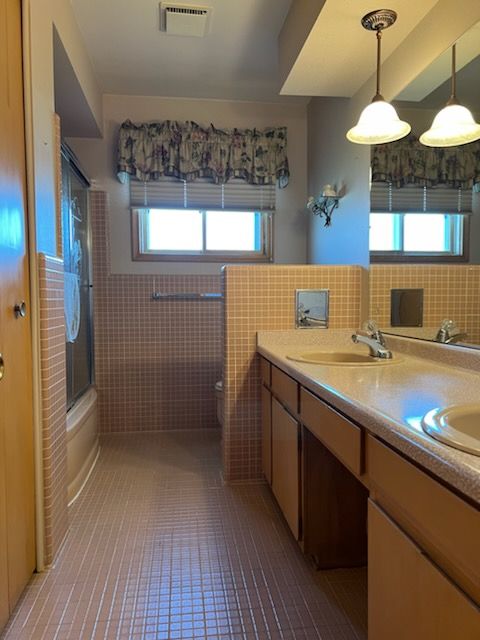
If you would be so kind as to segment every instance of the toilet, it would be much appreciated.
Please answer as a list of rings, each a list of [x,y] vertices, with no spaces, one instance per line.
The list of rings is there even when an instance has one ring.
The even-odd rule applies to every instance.
[[[223,390],[223,381],[221,380],[216,382],[214,386],[215,390],[216,406],[217,419],[220,425],[223,426],[223,416],[224,408],[223,395],[224,397]]]

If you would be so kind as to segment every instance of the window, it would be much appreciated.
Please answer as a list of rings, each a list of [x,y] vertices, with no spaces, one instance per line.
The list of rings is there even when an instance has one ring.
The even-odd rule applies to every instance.
[[[130,180],[130,197],[132,209],[133,260],[142,260],[227,262],[240,261],[246,262],[271,260],[272,228],[276,191],[274,185],[251,185],[243,180],[232,179],[222,186],[207,180],[198,179],[190,183],[170,178],[146,183]]]
[[[413,185],[397,187],[387,182],[372,182],[370,193],[370,253],[372,262],[459,262],[467,260],[469,221],[469,214],[472,210],[472,189],[449,188],[443,185],[432,187]]]
[[[465,260],[464,250],[466,229],[468,225],[468,220],[466,216],[457,214],[413,213],[370,213],[370,250],[372,261],[392,261],[406,259],[410,261],[444,261],[448,260],[457,261]]]
[[[271,216],[270,212],[187,209],[157,209],[138,208],[133,210],[134,230],[134,258],[138,260],[192,260],[215,261],[266,261],[270,259],[270,238]]]

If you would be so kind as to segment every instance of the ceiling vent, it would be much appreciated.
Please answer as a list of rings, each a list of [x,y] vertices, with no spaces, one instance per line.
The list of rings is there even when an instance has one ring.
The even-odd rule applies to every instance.
[[[209,32],[209,24],[212,11],[211,7],[178,4],[167,2],[160,2],[161,30],[170,35],[197,37],[204,37]]]

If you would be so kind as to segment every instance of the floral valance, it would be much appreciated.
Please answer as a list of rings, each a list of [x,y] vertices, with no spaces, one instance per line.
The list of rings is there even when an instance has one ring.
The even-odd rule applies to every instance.
[[[119,179],[124,182],[128,175],[142,181],[155,181],[166,175],[190,182],[200,178],[207,178],[218,184],[225,184],[230,178],[240,178],[251,184],[268,185],[278,183],[281,188],[288,184],[289,174],[288,161],[286,153],[287,139],[287,127],[271,128],[262,130],[252,129],[220,130],[211,125],[206,129],[193,122],[168,121],[140,124],[135,124],[128,120],[121,125],[118,140],[117,169]]]
[[[377,145],[372,148],[372,155],[371,162],[373,182],[389,182],[396,188],[414,184],[424,187],[435,187],[439,185],[444,185],[453,188],[470,189],[474,186],[477,191],[480,187],[480,142],[475,142],[456,147],[440,148],[432,148],[421,145],[413,135],[401,140],[387,144]]]

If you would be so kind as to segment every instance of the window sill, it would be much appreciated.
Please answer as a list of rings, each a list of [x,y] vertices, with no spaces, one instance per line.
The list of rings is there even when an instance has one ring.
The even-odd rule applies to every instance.
[[[452,256],[454,255],[422,255],[424,256],[403,254],[402,255],[374,254],[370,253],[370,263],[424,263],[429,264],[434,263],[438,264],[453,263],[468,263],[468,257],[464,255]]]
[[[246,255],[238,256],[225,254],[223,255],[202,255],[182,254],[168,255],[162,254],[138,254],[133,256],[133,261],[146,262],[191,262],[214,263],[271,263],[274,258],[264,255]]]

